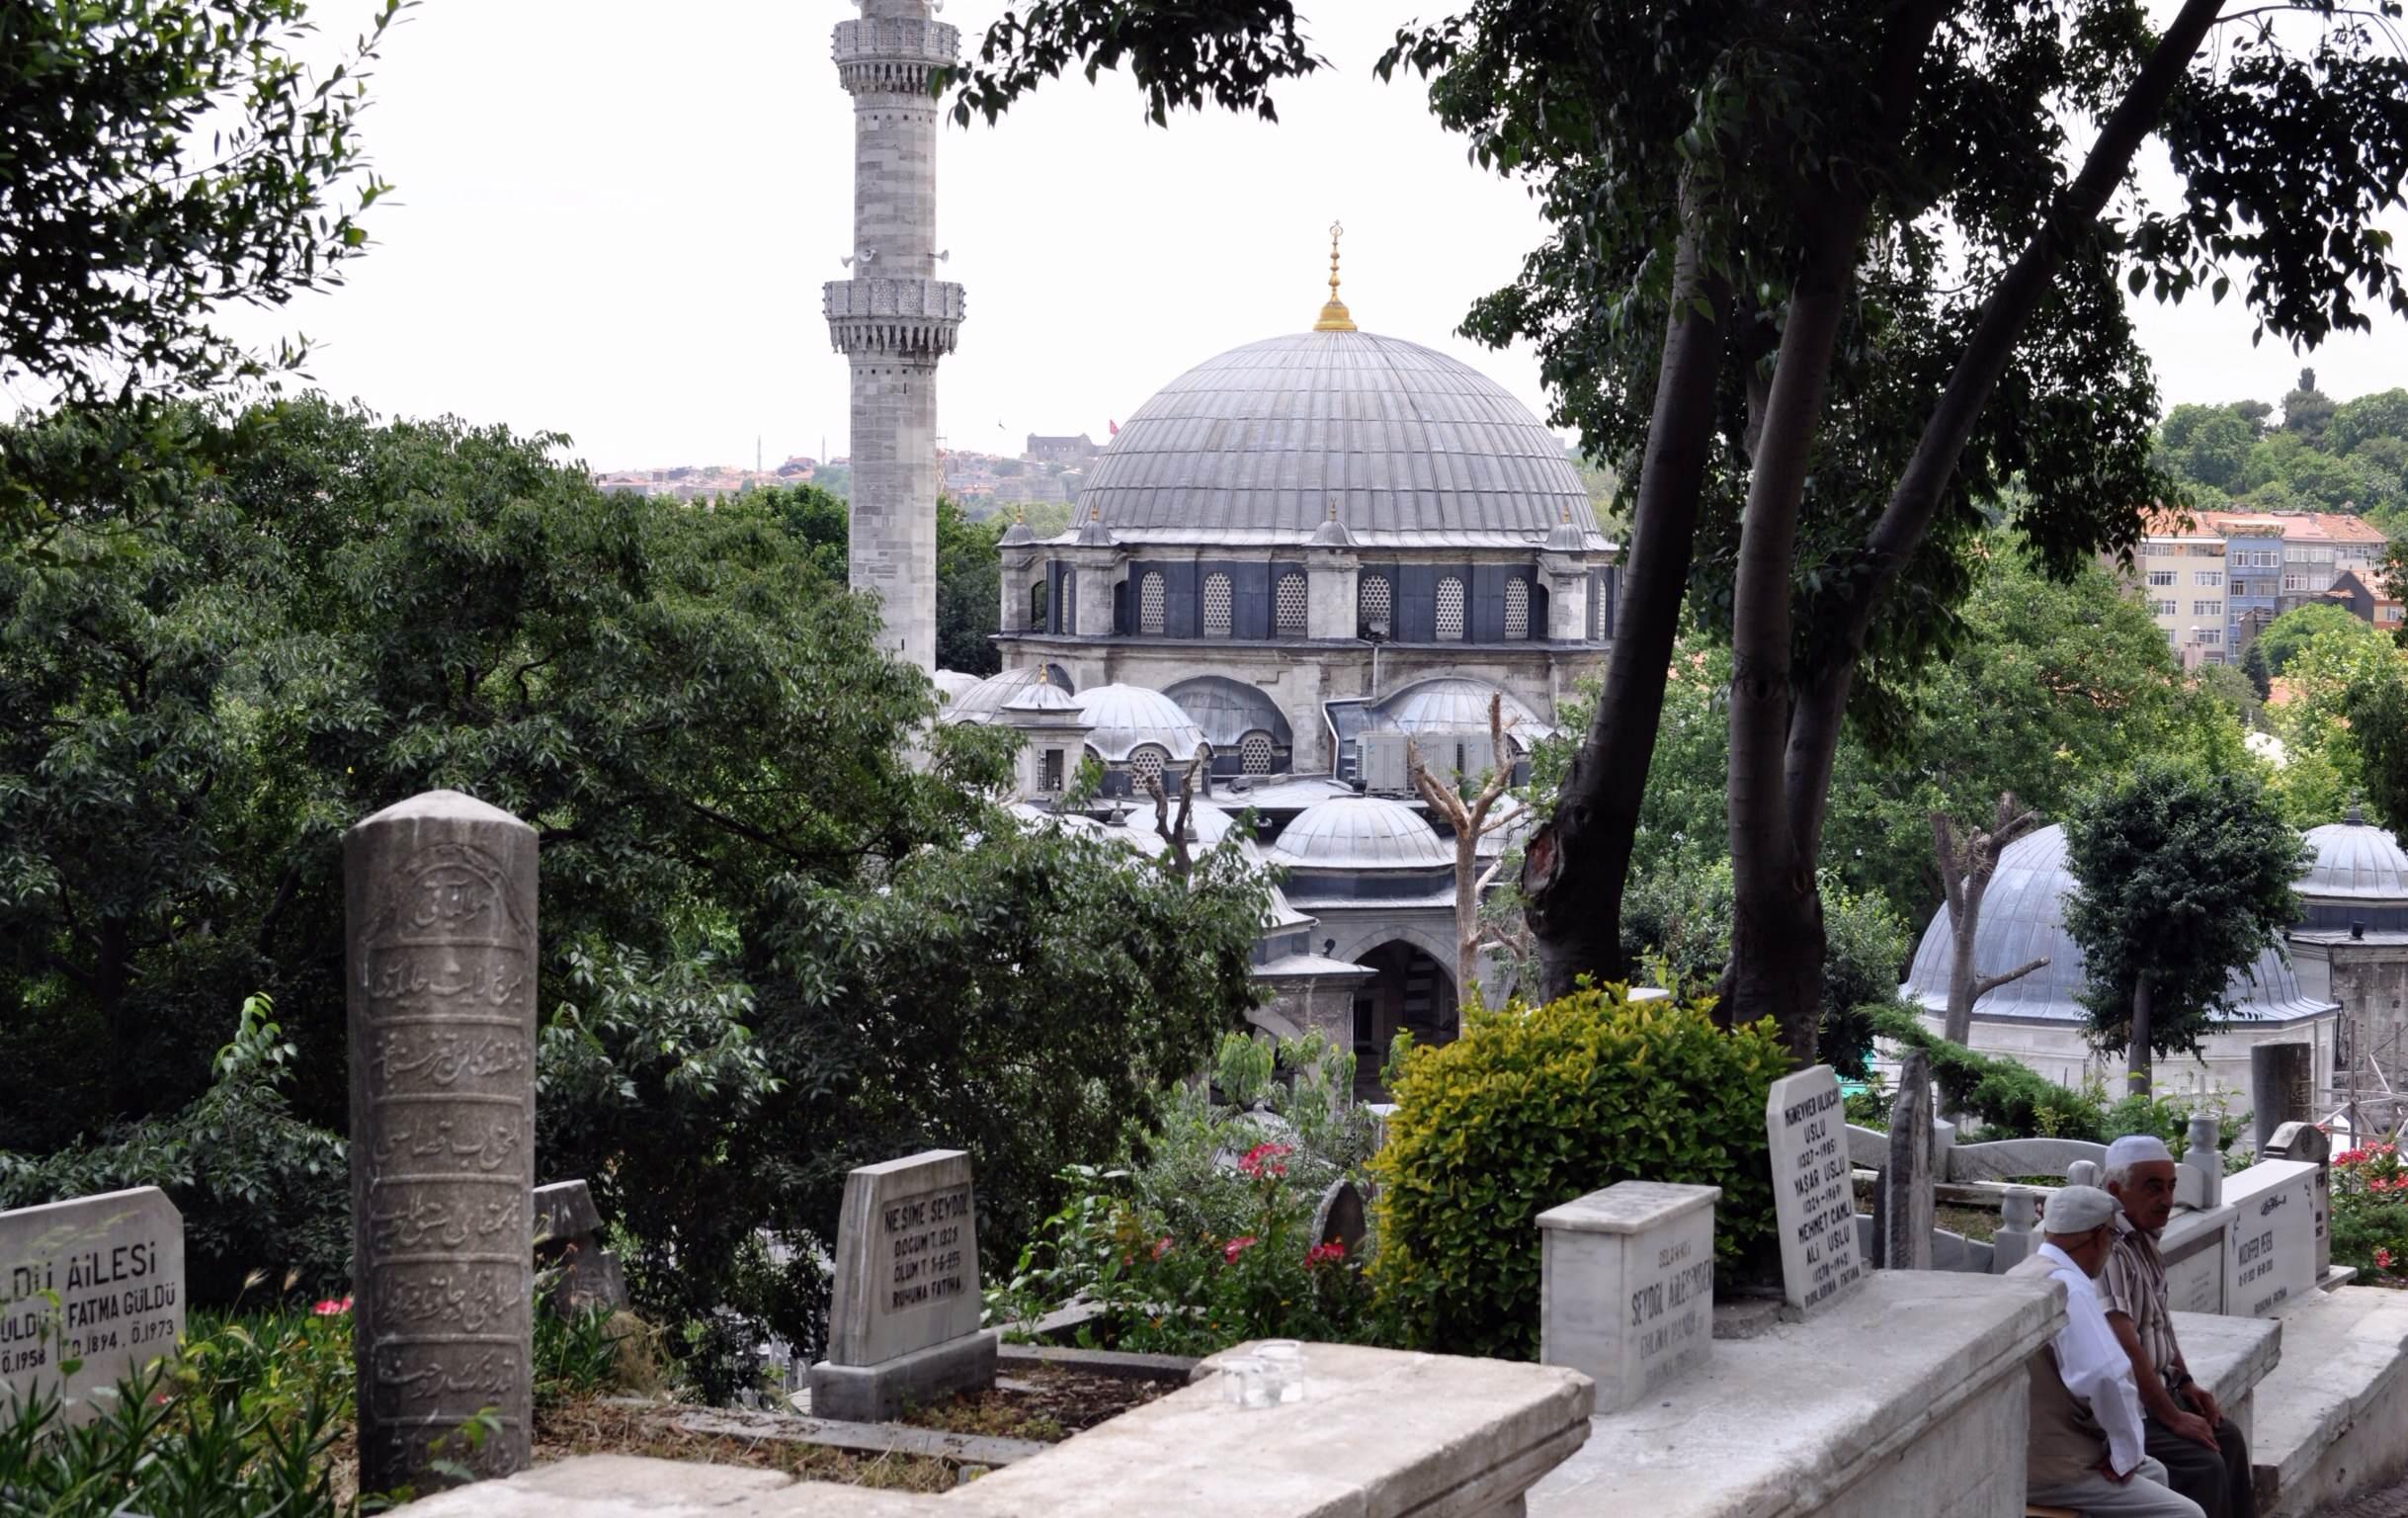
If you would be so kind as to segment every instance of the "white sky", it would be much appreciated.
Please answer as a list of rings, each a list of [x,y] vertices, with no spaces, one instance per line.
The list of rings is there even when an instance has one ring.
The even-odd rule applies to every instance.
[[[254,340],[300,329],[319,345],[309,372],[323,388],[392,415],[442,414],[563,433],[596,468],[752,463],[756,436],[766,459],[847,452],[847,368],[828,346],[818,296],[850,243],[852,112],[828,58],[831,27],[856,11],[835,0],[427,0],[388,40],[364,126],[378,170],[397,190],[370,213],[374,246],[339,290],[226,323]],[[1450,335],[1473,298],[1508,282],[1543,228],[1524,191],[1468,164],[1462,140],[1438,127],[1416,83],[1379,84],[1370,66],[1399,23],[1445,13],[1444,0],[1306,0],[1317,46],[1336,68],[1279,90],[1280,125],[1209,112],[1151,128],[1125,76],[1051,82],[993,126],[944,127],[939,160],[940,238],[969,302],[958,353],[940,368],[940,426],[950,446],[1014,453],[1027,431],[1103,433],[1185,368],[1236,344],[1308,326],[1323,298],[1329,220],[1347,225],[1344,295],[1363,327],[1452,351],[1546,413],[1533,356],[1492,352]],[[2167,402],[2281,396],[2305,361],[2337,398],[2408,382],[2408,326],[2393,319],[2300,361],[2278,343],[2253,351],[2237,296],[2222,308],[2138,306]],[[1003,0],[954,0],[945,13],[970,44]],[[312,10],[334,39],[356,32],[360,0],[321,0]]]

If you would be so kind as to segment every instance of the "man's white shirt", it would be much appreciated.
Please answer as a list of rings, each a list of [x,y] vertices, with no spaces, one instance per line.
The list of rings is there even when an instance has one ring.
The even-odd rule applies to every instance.
[[[2142,1414],[2130,1360],[2110,1326],[2089,1276],[2057,1246],[2042,1241],[2037,1252],[2052,1263],[2050,1277],[2066,1286],[2068,1322],[2052,1341],[2060,1377],[2072,1396],[2087,1405],[2109,1439],[2110,1465],[2119,1479],[2138,1467],[2143,1457]]]

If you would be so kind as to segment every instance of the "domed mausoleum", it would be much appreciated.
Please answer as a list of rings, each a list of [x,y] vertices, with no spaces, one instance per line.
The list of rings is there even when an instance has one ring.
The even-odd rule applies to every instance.
[[[2094,1068],[2119,1096],[2124,1063],[2104,1057],[2088,1045],[2087,1014],[2077,999],[2084,983],[2082,957],[2062,922],[2062,901],[2078,886],[2068,867],[2063,827],[2050,825],[2012,844],[2003,853],[1986,894],[1976,932],[1976,970],[1993,974],[2045,957],[2046,966],[1982,997],[1973,1008],[1971,1046],[1987,1054],[2009,1055],[2070,1087]],[[2304,977],[2294,949],[2294,964],[2271,949],[2230,984],[2236,1014],[2201,1043],[2204,1066],[2187,1059],[2161,1058],[2156,1069],[2156,1089],[2167,1092],[2223,1087],[2239,1093],[2245,1109],[2251,1084],[2251,1049],[2261,1043],[2309,1043],[2316,1047],[2316,1082],[2328,1086],[2333,1068],[2337,1005]],[[1947,1005],[1953,938],[1945,908],[1926,929],[1901,993],[1926,1009],[1925,1025],[1940,1032]]]
[[[2296,886],[2304,912],[2288,937],[2302,987],[2340,1007],[2334,1031],[2333,1089],[2338,1097],[2351,1090],[2408,1092],[2408,853],[2394,834],[2366,822],[2360,809],[2353,806],[2343,822],[2312,828],[2306,835],[2314,860]]]

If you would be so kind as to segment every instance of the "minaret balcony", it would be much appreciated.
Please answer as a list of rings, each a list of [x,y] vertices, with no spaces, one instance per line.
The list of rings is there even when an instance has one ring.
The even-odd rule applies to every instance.
[[[887,354],[902,357],[936,357],[954,353],[965,305],[963,288],[958,283],[907,278],[868,278],[825,282],[822,304],[835,350],[847,354]]]
[[[959,29],[940,22],[883,18],[838,22],[834,31],[833,60],[838,64],[842,84],[851,94],[885,93],[928,96],[935,72],[954,63],[958,56]]]

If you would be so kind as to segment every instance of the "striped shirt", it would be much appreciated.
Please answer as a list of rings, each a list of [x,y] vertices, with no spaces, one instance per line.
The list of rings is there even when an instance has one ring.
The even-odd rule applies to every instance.
[[[2188,1380],[2167,1306],[2167,1279],[2164,1264],[2154,1237],[2132,1226],[2120,1213],[2114,1219],[2117,1234],[2097,1287],[2102,1307],[2110,1313],[2121,1313],[2131,1320],[2140,1344],[2162,1382],[2171,1391],[2178,1391]]]

